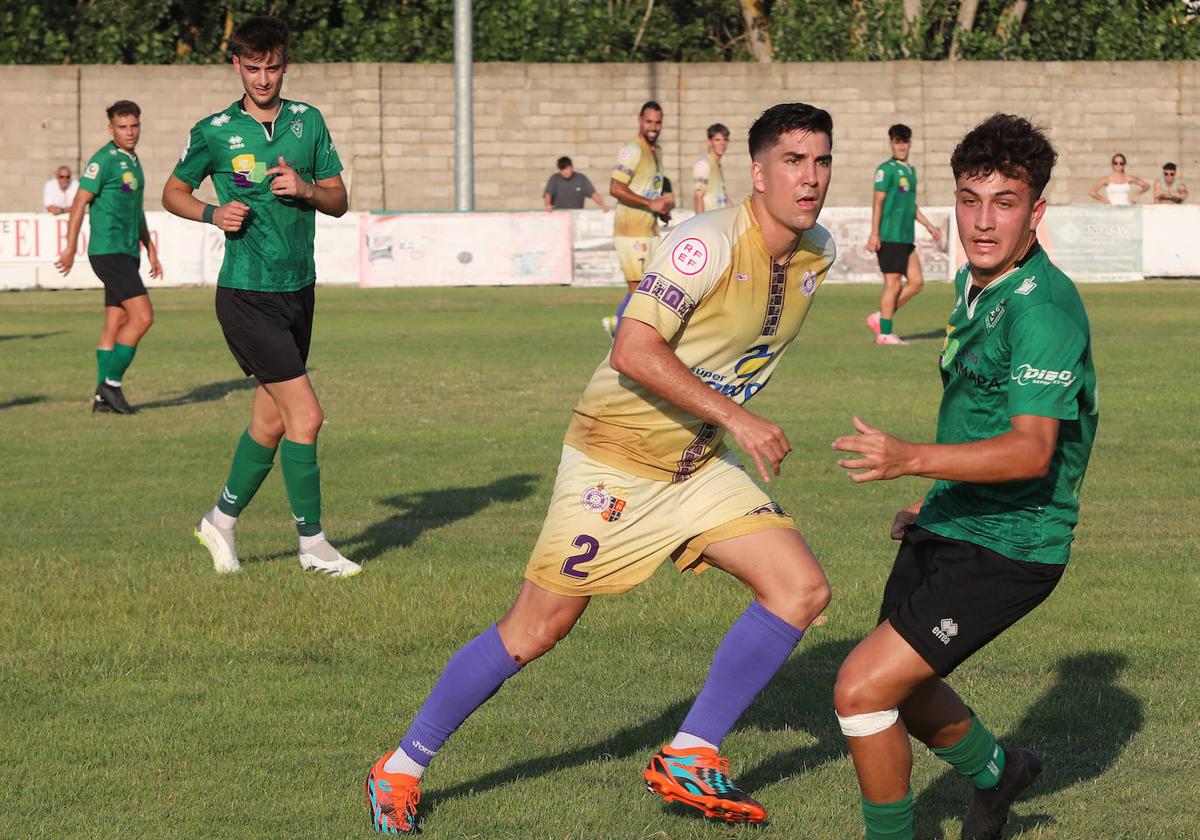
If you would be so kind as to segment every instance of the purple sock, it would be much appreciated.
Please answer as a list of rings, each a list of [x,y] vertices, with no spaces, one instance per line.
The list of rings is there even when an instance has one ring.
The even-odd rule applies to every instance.
[[[803,632],[772,613],[755,599],[726,634],[714,656],[706,682],[679,730],[718,745],[755,698],[782,666],[803,636]]]
[[[627,294],[618,308],[615,314],[618,319],[622,317],[625,310],[631,298],[632,293],[627,293]]]
[[[508,652],[501,639],[495,624],[460,649],[451,657],[399,747],[415,762],[426,767],[441,746],[474,711],[499,690],[502,684],[521,669]]]

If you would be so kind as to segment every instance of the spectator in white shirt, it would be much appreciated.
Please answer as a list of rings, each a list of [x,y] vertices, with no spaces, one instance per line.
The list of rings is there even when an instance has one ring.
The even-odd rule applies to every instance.
[[[43,190],[43,204],[47,212],[57,215],[68,212],[72,204],[79,186],[78,181],[72,178],[70,167],[64,165],[57,169],[56,176],[45,183]]]

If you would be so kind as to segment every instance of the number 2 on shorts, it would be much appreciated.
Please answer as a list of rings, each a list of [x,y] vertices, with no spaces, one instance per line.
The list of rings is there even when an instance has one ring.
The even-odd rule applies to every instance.
[[[578,579],[585,579],[589,573],[576,568],[580,565],[594,559],[599,549],[599,541],[590,535],[582,534],[573,539],[572,546],[583,549],[580,553],[567,557],[561,570],[562,575]]]

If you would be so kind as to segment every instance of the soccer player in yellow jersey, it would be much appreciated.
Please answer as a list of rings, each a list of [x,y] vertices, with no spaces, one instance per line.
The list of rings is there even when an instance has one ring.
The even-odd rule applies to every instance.
[[[726,191],[720,162],[727,148],[730,136],[729,128],[720,123],[715,123],[707,128],[708,148],[707,154],[693,165],[694,210],[697,214],[726,207],[729,202]]]
[[[635,290],[613,344],[574,410],[543,530],[525,570],[524,586],[506,615],[454,654],[397,749],[382,756],[371,769],[365,787],[372,825],[381,833],[416,833],[419,777],[451,734],[506,681],[568,634],[594,595],[623,593],[642,583],[668,558],[682,571],[700,572],[713,565],[742,581],[755,596],[716,650],[707,681],[675,737],[652,757],[642,776],[653,791],[730,823],[761,823],[767,811],[732,782],[719,745],[757,694],[773,677],[830,599],[830,589],[820,566],[791,518],[753,481],[722,441],[728,433],[751,459],[757,474],[767,483],[792,447],[782,428],[744,407],[761,390],[804,322],[812,300],[835,258],[832,237],[816,223],[830,182],[832,120],[827,112],[805,104],[782,104],[767,110],[749,130],[753,194],[744,204],[686,220],[666,239]]]
[[[658,222],[669,218],[670,206],[664,195],[664,175],[657,140],[662,130],[663,110],[655,100],[644,103],[639,113],[639,132],[636,138],[622,147],[610,180],[610,194],[618,201],[614,219],[614,244],[630,294],[635,289],[655,251],[659,231]],[[602,326],[610,336],[615,335],[617,324],[629,299],[627,295],[614,316],[602,318]]]

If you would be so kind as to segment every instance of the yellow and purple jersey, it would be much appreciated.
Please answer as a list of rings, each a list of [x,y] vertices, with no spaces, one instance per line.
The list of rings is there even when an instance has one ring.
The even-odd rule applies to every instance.
[[[832,236],[819,225],[804,233],[790,259],[781,264],[774,261],[767,250],[749,198],[740,205],[696,216],[684,222],[660,245],[622,315],[653,326],[692,373],[710,387],[742,405],[764,389],[781,356],[799,332],[815,294],[836,257]],[[682,482],[723,452],[723,429],[688,414],[613,370],[607,356],[596,370],[575,410],[564,443],[602,462],[642,477]]]
[[[621,148],[611,178],[626,185],[635,193],[647,199],[659,198],[663,193],[663,173],[658,148],[649,144],[640,135]],[[631,206],[618,202],[614,217],[613,237],[631,237],[648,238],[658,234],[658,216],[649,210]]]
[[[723,174],[720,163],[720,158],[710,152],[696,162],[693,168],[693,191],[703,193],[703,206],[705,212],[729,206],[729,202],[723,178]]]

